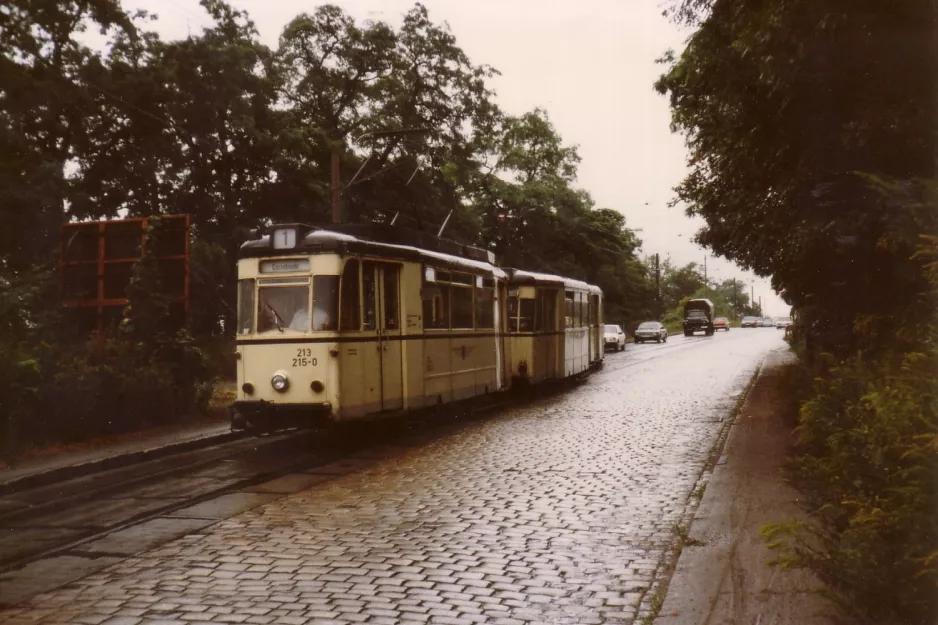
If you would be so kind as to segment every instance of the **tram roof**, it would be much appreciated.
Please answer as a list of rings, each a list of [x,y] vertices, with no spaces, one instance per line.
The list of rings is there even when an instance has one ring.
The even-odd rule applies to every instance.
[[[568,289],[586,290],[591,293],[602,293],[601,289],[597,286],[589,284],[583,281],[556,275],[510,268],[506,270],[508,277],[509,284],[561,287]]]
[[[283,227],[295,227],[299,229],[296,247],[289,249],[273,249],[269,234],[243,243],[239,252],[239,258],[264,257],[279,257],[288,255],[322,253],[358,253],[401,260],[407,260],[469,271],[479,271],[504,279],[507,274],[494,264],[494,255],[489,251],[408,229],[376,224],[339,224],[325,228],[315,228],[293,224],[271,226],[270,230]]]

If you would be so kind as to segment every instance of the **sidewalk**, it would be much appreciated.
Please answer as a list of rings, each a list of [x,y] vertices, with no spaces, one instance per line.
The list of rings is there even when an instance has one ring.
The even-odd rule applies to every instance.
[[[783,481],[780,471],[793,436],[780,411],[780,367],[794,359],[788,351],[782,349],[769,353],[761,372],[732,429],[722,456],[707,486],[656,621],[659,625],[822,625],[830,622],[831,607],[814,591],[821,585],[808,571],[775,569],[766,563],[775,555],[766,548],[759,532],[764,523],[807,518],[797,505],[798,493]]]
[[[14,461],[12,466],[0,467],[0,494],[39,486],[84,475],[93,472],[115,468],[170,453],[174,453],[225,442],[239,436],[231,432],[229,421],[224,418],[198,420],[101,438],[74,444],[64,444],[27,454]]]

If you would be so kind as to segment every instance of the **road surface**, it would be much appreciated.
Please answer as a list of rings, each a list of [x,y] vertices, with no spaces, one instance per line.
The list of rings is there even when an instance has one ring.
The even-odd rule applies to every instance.
[[[0,510],[19,510],[20,525],[6,530],[52,537],[76,528],[103,527],[102,533],[75,535],[65,550],[53,537],[45,555],[34,550],[25,566],[0,574],[0,621],[137,625],[141,623],[473,623],[634,623],[654,611],[657,586],[666,578],[683,527],[697,502],[695,491],[725,436],[730,416],[766,353],[782,344],[782,332],[762,328],[688,338],[675,335],[665,344],[630,345],[625,353],[609,354],[602,372],[566,391],[437,428],[402,427],[380,440],[342,450],[279,452],[259,463],[255,480],[244,470],[217,496],[227,465],[251,464],[220,457],[197,471],[179,467],[138,483],[134,495],[102,488],[79,511],[73,506],[30,519],[15,500],[0,500]],[[101,520],[116,508],[132,511],[119,522]],[[153,498],[170,504],[132,513]]]

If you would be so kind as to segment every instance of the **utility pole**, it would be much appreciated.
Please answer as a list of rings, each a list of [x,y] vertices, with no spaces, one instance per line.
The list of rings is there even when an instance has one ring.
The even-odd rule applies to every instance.
[[[759,297],[759,309],[760,315],[764,317],[764,312],[762,309],[762,299],[760,295]]]
[[[754,282],[751,282],[751,289],[750,306],[754,306],[755,304],[754,289]]]
[[[735,277],[733,279],[734,301],[734,311],[737,317],[739,317],[737,291],[737,287]]]
[[[660,280],[659,253],[655,253],[655,269],[656,291],[656,320],[661,321],[661,303]]]
[[[707,255],[705,255],[704,260],[704,277],[705,285],[709,284],[708,283],[707,276]]]

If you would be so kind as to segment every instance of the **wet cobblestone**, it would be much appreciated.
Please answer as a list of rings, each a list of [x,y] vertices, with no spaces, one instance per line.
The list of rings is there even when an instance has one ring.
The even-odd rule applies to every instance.
[[[778,343],[764,338],[733,337],[620,364],[560,396],[537,401],[469,425],[461,431],[239,515],[149,551],[0,614],[4,623],[73,623],[119,625],[186,623],[449,623],[456,624],[571,623],[633,623],[664,555],[675,540],[674,532],[726,415],[765,351]]]

